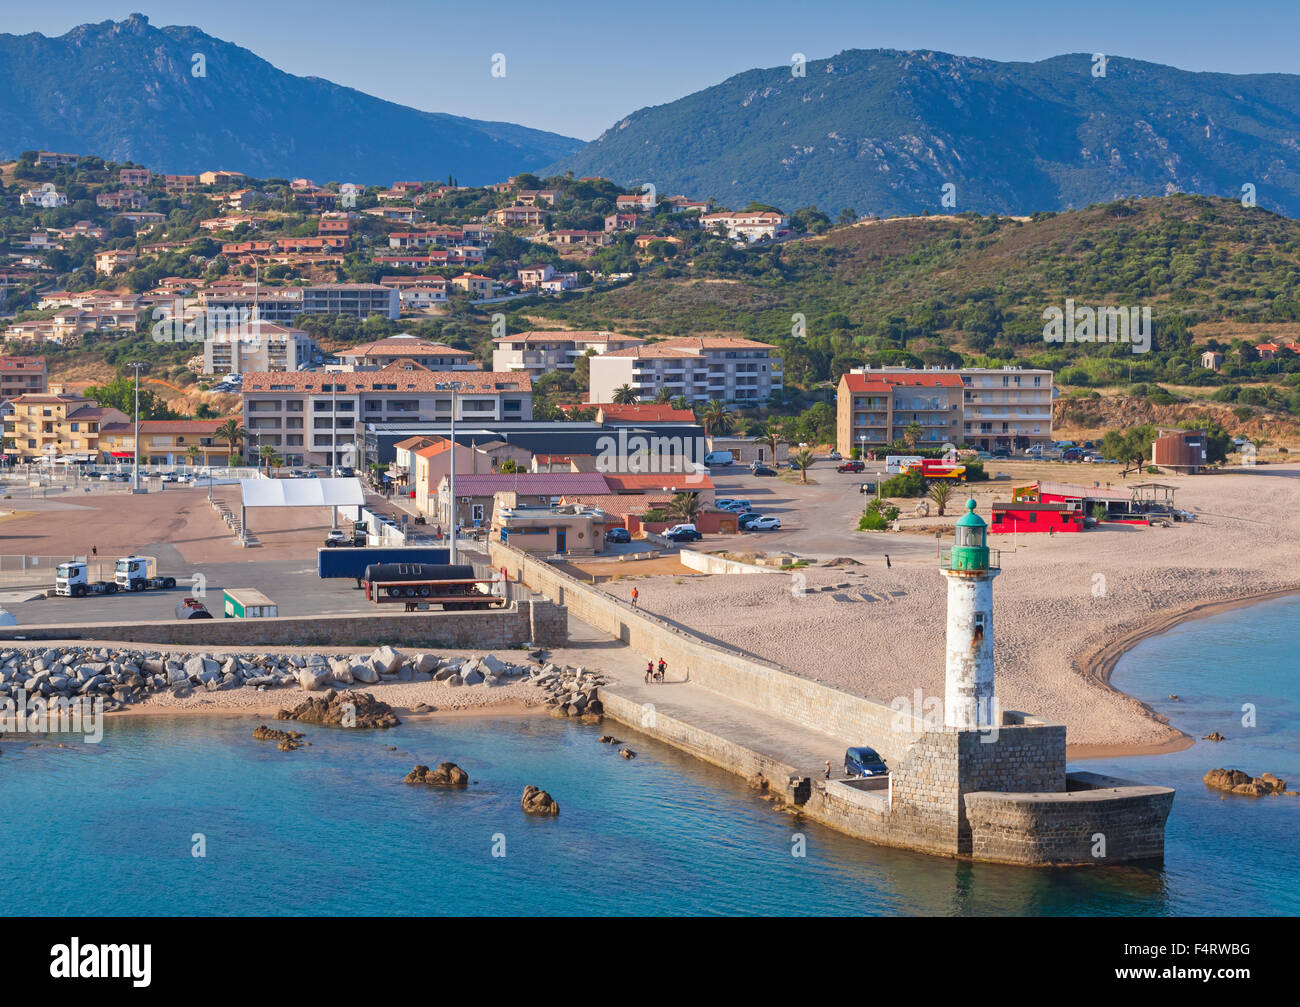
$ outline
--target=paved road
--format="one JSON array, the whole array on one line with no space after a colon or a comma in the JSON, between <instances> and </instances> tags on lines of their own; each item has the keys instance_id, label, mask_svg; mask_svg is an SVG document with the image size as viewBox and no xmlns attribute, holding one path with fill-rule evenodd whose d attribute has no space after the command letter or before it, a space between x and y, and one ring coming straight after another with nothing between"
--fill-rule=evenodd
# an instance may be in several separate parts
<instances>
[{"instance_id":1,"label":"paved road","mask_svg":"<svg viewBox=\"0 0 1300 1007\"><path fill-rule=\"evenodd\" d=\"M819 460L808 471L809 484L802 484L777 477L757 477L741 466L718 467L711 470L717 496L749 499L757 512L778 517L782 524L781 530L745 532L738 543L733 536L707 536L699 545L705 548L754 549L770 553L785 550L820 560L845 555L857 558L882 558L887 554L901 556L928 556L934 552L934 543L919 537L858 532L855 526L869 498L858 492L863 481L876 481L883 470L883 462L875 467L880 471L861 474L835 472L835 463Z\"/></svg>"}]
</instances>

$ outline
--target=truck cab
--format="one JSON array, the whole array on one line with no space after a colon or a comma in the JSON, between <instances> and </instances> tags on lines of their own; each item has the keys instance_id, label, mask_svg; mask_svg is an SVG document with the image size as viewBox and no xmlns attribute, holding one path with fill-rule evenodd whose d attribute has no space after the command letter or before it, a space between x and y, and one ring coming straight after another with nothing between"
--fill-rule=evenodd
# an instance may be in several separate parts
<instances>
[{"instance_id":1,"label":"truck cab","mask_svg":"<svg viewBox=\"0 0 1300 1007\"><path fill-rule=\"evenodd\" d=\"M141 556L129 556L118 560L115 567L115 578L114 582L120 590L141 591L153 589L169 589L176 586L175 578L158 576L156 570L156 562L153 557Z\"/></svg>"},{"instance_id":2,"label":"truck cab","mask_svg":"<svg viewBox=\"0 0 1300 1007\"><path fill-rule=\"evenodd\" d=\"M154 562L152 558L139 556L132 556L119 559L115 567L115 582L120 589L133 590L144 590L147 582L154 574Z\"/></svg>"},{"instance_id":3,"label":"truck cab","mask_svg":"<svg viewBox=\"0 0 1300 1007\"><path fill-rule=\"evenodd\" d=\"M59 564L56 569L56 577L55 592L57 596L70 597L80 596L85 590L88 583L87 563L78 561Z\"/></svg>"}]
</instances>

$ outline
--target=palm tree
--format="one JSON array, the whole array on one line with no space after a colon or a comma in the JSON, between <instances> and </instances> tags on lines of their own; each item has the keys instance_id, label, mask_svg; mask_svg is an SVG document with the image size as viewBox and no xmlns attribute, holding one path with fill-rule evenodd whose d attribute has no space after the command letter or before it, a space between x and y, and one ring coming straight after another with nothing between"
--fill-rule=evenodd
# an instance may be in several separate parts
<instances>
[{"instance_id":1,"label":"palm tree","mask_svg":"<svg viewBox=\"0 0 1300 1007\"><path fill-rule=\"evenodd\" d=\"M904 430L904 439L907 444L909 449L914 449L922 434L922 428L916 421L912 421Z\"/></svg>"},{"instance_id":2,"label":"palm tree","mask_svg":"<svg viewBox=\"0 0 1300 1007\"><path fill-rule=\"evenodd\" d=\"M192 444L187 447L185 454L188 464L192 466L196 464L197 460L200 456L201 452L198 446Z\"/></svg>"},{"instance_id":3,"label":"palm tree","mask_svg":"<svg viewBox=\"0 0 1300 1007\"><path fill-rule=\"evenodd\" d=\"M238 454L238 446L247 438L251 436L251 432L242 426L237 419L231 418L222 423L215 432L216 437L227 442L229 446L229 452L232 458Z\"/></svg>"},{"instance_id":4,"label":"palm tree","mask_svg":"<svg viewBox=\"0 0 1300 1007\"><path fill-rule=\"evenodd\" d=\"M937 516L944 516L946 506L950 498L952 490L952 484L946 481L940 480L933 483L929 489L929 497L937 506Z\"/></svg>"},{"instance_id":5,"label":"palm tree","mask_svg":"<svg viewBox=\"0 0 1300 1007\"><path fill-rule=\"evenodd\" d=\"M683 523L693 523L700 510L700 502L697 494L686 492L676 493L665 509L671 517Z\"/></svg>"},{"instance_id":6,"label":"palm tree","mask_svg":"<svg viewBox=\"0 0 1300 1007\"><path fill-rule=\"evenodd\" d=\"M734 426L735 418L727 409L724 403L718 399L712 399L702 407L699 418L707 436L712 436L716 433L728 433Z\"/></svg>"},{"instance_id":7,"label":"palm tree","mask_svg":"<svg viewBox=\"0 0 1300 1007\"><path fill-rule=\"evenodd\" d=\"M792 460L800 472L801 478L801 483L807 483L806 471L813 461L813 456L811 450L803 449L793 456Z\"/></svg>"},{"instance_id":8,"label":"palm tree","mask_svg":"<svg viewBox=\"0 0 1300 1007\"><path fill-rule=\"evenodd\" d=\"M259 453L265 465L268 476L269 474L272 461L276 453L274 448L270 445L263 445L260 449Z\"/></svg>"},{"instance_id":9,"label":"palm tree","mask_svg":"<svg viewBox=\"0 0 1300 1007\"><path fill-rule=\"evenodd\" d=\"M657 404L666 404L670 402L672 395L666 386L661 386L655 400Z\"/></svg>"},{"instance_id":10,"label":"palm tree","mask_svg":"<svg viewBox=\"0 0 1300 1007\"><path fill-rule=\"evenodd\" d=\"M636 392L630 385L625 383L615 390L613 397L613 403L619 405L628 405L635 404L638 400L638 396Z\"/></svg>"},{"instance_id":11,"label":"palm tree","mask_svg":"<svg viewBox=\"0 0 1300 1007\"><path fill-rule=\"evenodd\" d=\"M285 462L284 458L277 454L271 458L271 464L275 469L277 473L277 479L279 470L284 466Z\"/></svg>"},{"instance_id":12,"label":"palm tree","mask_svg":"<svg viewBox=\"0 0 1300 1007\"><path fill-rule=\"evenodd\" d=\"M671 404L673 408L680 411L684 411L690 408L688 401L684 395L680 395L672 399Z\"/></svg>"}]
</instances>

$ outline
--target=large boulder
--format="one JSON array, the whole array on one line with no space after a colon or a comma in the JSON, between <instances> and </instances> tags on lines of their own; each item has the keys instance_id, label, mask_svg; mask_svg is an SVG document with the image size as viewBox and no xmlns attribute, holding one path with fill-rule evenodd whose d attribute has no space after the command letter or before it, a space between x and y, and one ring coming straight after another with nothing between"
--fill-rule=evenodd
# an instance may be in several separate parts
<instances>
[{"instance_id":1,"label":"large boulder","mask_svg":"<svg viewBox=\"0 0 1300 1007\"><path fill-rule=\"evenodd\" d=\"M330 662L330 673L334 681L344 684L350 684L355 681L350 662L343 659L335 659Z\"/></svg>"},{"instance_id":2,"label":"large boulder","mask_svg":"<svg viewBox=\"0 0 1300 1007\"><path fill-rule=\"evenodd\" d=\"M437 670L439 663L437 656L427 653L420 653L415 656L412 663L414 670L419 673L424 674L431 674Z\"/></svg>"},{"instance_id":3,"label":"large boulder","mask_svg":"<svg viewBox=\"0 0 1300 1007\"><path fill-rule=\"evenodd\" d=\"M490 674L501 677L509 666L507 663L495 657L494 655L489 654L480 660L479 665L479 670L485 675Z\"/></svg>"},{"instance_id":4,"label":"large boulder","mask_svg":"<svg viewBox=\"0 0 1300 1007\"><path fill-rule=\"evenodd\" d=\"M208 681L211 676L204 678L205 673L220 673L220 664L214 660L198 655L194 655L185 661L183 666L187 677L193 681Z\"/></svg>"},{"instance_id":5,"label":"large boulder","mask_svg":"<svg viewBox=\"0 0 1300 1007\"><path fill-rule=\"evenodd\" d=\"M484 682L484 676L476 669L472 669L463 673L461 677L463 685L474 685Z\"/></svg>"},{"instance_id":6,"label":"large boulder","mask_svg":"<svg viewBox=\"0 0 1300 1007\"><path fill-rule=\"evenodd\" d=\"M366 684L374 684L378 682L380 678L380 674L369 661L355 661L350 666L351 673L355 681Z\"/></svg>"},{"instance_id":7,"label":"large boulder","mask_svg":"<svg viewBox=\"0 0 1300 1007\"><path fill-rule=\"evenodd\" d=\"M327 667L312 666L299 669L297 673L297 681L304 690L311 691L318 691L324 688L332 679L332 671Z\"/></svg>"},{"instance_id":8,"label":"large boulder","mask_svg":"<svg viewBox=\"0 0 1300 1007\"><path fill-rule=\"evenodd\" d=\"M401 655L390 646L382 646L375 649L370 657L371 666L380 674L389 674L395 672L402 663L403 659Z\"/></svg>"},{"instance_id":9,"label":"large boulder","mask_svg":"<svg viewBox=\"0 0 1300 1007\"><path fill-rule=\"evenodd\" d=\"M521 807L525 813L540 815L558 815L560 810L558 804L549 793L533 785L527 785L524 790L521 800Z\"/></svg>"},{"instance_id":10,"label":"large boulder","mask_svg":"<svg viewBox=\"0 0 1300 1007\"><path fill-rule=\"evenodd\" d=\"M428 766L418 765L404 778L404 782L410 784L421 784L440 787L463 787L468 785L470 781L468 773L452 762L441 762L435 770L430 770Z\"/></svg>"}]
</instances>

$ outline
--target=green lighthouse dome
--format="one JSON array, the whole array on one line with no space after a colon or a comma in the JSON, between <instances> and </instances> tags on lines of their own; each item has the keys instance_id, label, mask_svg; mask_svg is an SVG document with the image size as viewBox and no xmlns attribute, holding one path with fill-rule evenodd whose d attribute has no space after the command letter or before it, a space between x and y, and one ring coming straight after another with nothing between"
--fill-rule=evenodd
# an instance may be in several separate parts
<instances>
[{"instance_id":1,"label":"green lighthouse dome","mask_svg":"<svg viewBox=\"0 0 1300 1007\"><path fill-rule=\"evenodd\" d=\"M975 512L976 502L973 498L966 501L967 513L956 522L954 545L951 551L949 569L976 571L989 569L989 551L986 543L987 523Z\"/></svg>"}]
</instances>

